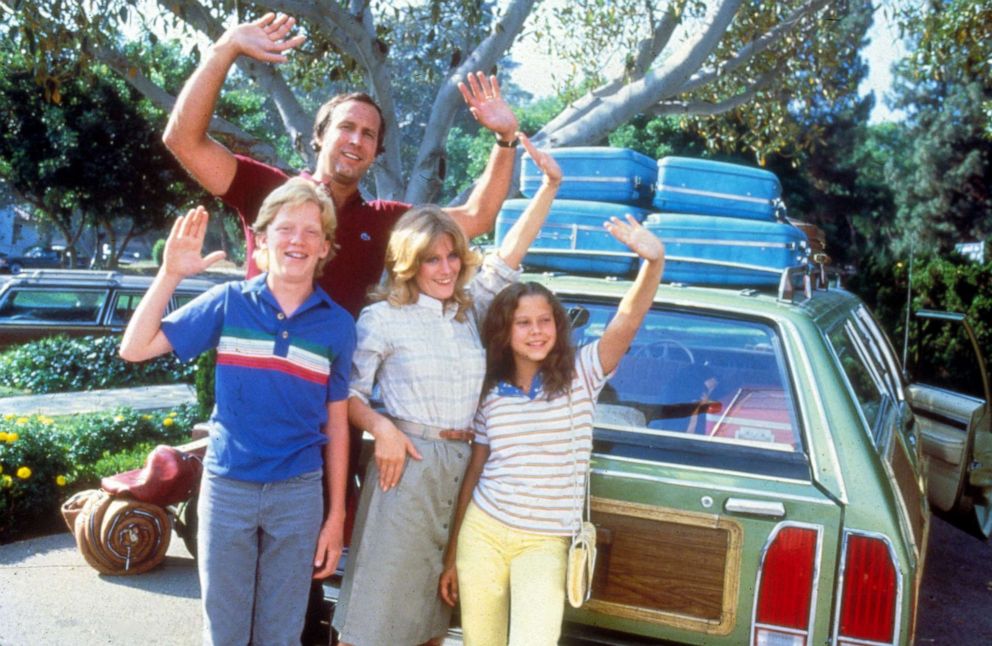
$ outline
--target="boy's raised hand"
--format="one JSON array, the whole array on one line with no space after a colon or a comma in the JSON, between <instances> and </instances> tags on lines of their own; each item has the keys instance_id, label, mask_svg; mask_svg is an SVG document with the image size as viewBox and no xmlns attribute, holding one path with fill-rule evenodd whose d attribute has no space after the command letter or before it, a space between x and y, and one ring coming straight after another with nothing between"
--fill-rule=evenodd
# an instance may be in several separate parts
<instances>
[{"instance_id":1,"label":"boy's raised hand","mask_svg":"<svg viewBox=\"0 0 992 646\"><path fill-rule=\"evenodd\" d=\"M664 245L660 239L645 228L630 214L625 214L626 222L612 216L604 225L611 235L629 248L640 257L646 261L653 262L664 259L665 252Z\"/></svg>"},{"instance_id":2,"label":"boy's raised hand","mask_svg":"<svg viewBox=\"0 0 992 646\"><path fill-rule=\"evenodd\" d=\"M166 242L163 258L162 272L176 277L185 278L201 272L225 257L224 251L215 251L203 258L202 247L206 233L209 216L204 207L199 206L190 210L187 215L178 217Z\"/></svg>"},{"instance_id":3,"label":"boy's raised hand","mask_svg":"<svg viewBox=\"0 0 992 646\"><path fill-rule=\"evenodd\" d=\"M518 133L518 137L528 154L544 175L546 183L552 186L557 187L561 182L563 174L556 160L549 154L536 148L526 135L522 133Z\"/></svg>"}]
</instances>

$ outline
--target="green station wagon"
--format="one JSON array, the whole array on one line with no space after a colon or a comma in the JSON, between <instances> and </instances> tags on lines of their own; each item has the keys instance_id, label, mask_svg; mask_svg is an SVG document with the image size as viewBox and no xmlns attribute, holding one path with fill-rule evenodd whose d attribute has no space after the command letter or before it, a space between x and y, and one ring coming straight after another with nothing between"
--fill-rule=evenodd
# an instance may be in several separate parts
<instances>
[{"instance_id":1,"label":"green station wagon","mask_svg":"<svg viewBox=\"0 0 992 646\"><path fill-rule=\"evenodd\" d=\"M976 394L957 393L938 384L910 383L892 346L862 300L802 268L784 271L779 288L724 288L663 284L637 338L599 398L592 462L592 518L598 529L598 554L591 599L580 609L567 608L562 644L865 645L912 644L932 507L948 513L953 522L985 537L992 531L992 447L986 369L967 323L960 315L920 312L932 324L947 324L968 350ZM629 283L613 279L532 273L522 279L541 282L558 294L570 312L576 346L592 341L604 331ZM324 584L325 600L334 604L339 577Z\"/></svg>"},{"instance_id":2,"label":"green station wagon","mask_svg":"<svg viewBox=\"0 0 992 646\"><path fill-rule=\"evenodd\" d=\"M934 385L908 383L890 343L862 301L843 289L820 287L792 290L793 272L785 272L779 291L662 285L638 337L600 397L593 452L592 517L598 528L599 551L591 601L567 614L566 635L581 636L581 643L798 644L912 644L917 603L926 552L931 506L954 513L956 519L987 536L992 529L990 513L992 449L986 372L979 355L973 352L981 397L958 393ZM546 284L569 306L577 345L600 336L628 285L609 279L543 275L524 277ZM968 330L962 317L928 312L922 315Z\"/></svg>"}]
</instances>

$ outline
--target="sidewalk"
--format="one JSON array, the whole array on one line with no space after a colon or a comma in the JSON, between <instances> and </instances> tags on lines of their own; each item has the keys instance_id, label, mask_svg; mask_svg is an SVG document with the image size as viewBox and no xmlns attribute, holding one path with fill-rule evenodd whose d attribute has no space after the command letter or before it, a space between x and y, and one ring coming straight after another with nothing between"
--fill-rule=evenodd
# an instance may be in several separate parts
<instances>
[{"instance_id":1,"label":"sidewalk","mask_svg":"<svg viewBox=\"0 0 992 646\"><path fill-rule=\"evenodd\" d=\"M195 562L174 533L164 563L150 572L134 576L101 576L87 564L77 551L73 537L67 532L4 545L0 550L0 645L80 644L165 644L177 646L194 646L201 643L200 593Z\"/></svg>"},{"instance_id":2,"label":"sidewalk","mask_svg":"<svg viewBox=\"0 0 992 646\"><path fill-rule=\"evenodd\" d=\"M127 406L133 409L142 411L172 408L185 403L196 403L195 391L192 386L185 384L169 384L164 385L92 391L19 396L0 398L0 414L30 415L43 414L50 416L72 415L105 411L121 406Z\"/></svg>"}]
</instances>

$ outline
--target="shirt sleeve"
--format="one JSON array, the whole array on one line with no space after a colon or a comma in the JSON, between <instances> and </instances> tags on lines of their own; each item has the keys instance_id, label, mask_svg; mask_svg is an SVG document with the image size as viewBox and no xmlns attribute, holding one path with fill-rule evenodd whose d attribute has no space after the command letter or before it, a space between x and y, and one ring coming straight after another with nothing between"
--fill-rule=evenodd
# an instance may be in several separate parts
<instances>
[{"instance_id":1,"label":"shirt sleeve","mask_svg":"<svg viewBox=\"0 0 992 646\"><path fill-rule=\"evenodd\" d=\"M604 373L598 352L599 340L593 342L581 347L576 354L576 371L594 401L595 401L608 380L616 373L615 369L608 374Z\"/></svg>"},{"instance_id":2,"label":"shirt sleeve","mask_svg":"<svg viewBox=\"0 0 992 646\"><path fill-rule=\"evenodd\" d=\"M349 386L352 362L356 344L356 332L354 320L342 308L338 323L342 331L340 345L331 365L331 373L328 385L327 401L332 402L346 400L349 396Z\"/></svg>"},{"instance_id":3,"label":"shirt sleeve","mask_svg":"<svg viewBox=\"0 0 992 646\"><path fill-rule=\"evenodd\" d=\"M389 345L386 334L388 330L379 308L374 305L362 309L356 327L356 345L352 359L349 389L349 396L355 397L368 404L375 383L375 379L379 369L388 353Z\"/></svg>"},{"instance_id":4,"label":"shirt sleeve","mask_svg":"<svg viewBox=\"0 0 992 646\"><path fill-rule=\"evenodd\" d=\"M180 308L167 315L162 321L161 329L172 346L175 354L181 361L187 361L210 349L217 347L221 334L228 295L232 283L226 283L211 288Z\"/></svg>"},{"instance_id":5,"label":"shirt sleeve","mask_svg":"<svg viewBox=\"0 0 992 646\"><path fill-rule=\"evenodd\" d=\"M522 273L522 269L513 269L496 253L490 253L485 256L482 266L469 285L469 292L473 299L473 307L479 320L482 319L496 295L507 286L518 281Z\"/></svg>"},{"instance_id":6,"label":"shirt sleeve","mask_svg":"<svg viewBox=\"0 0 992 646\"><path fill-rule=\"evenodd\" d=\"M237 162L236 172L231 184L225 194L219 197L223 202L238 211L245 226L250 226L257 217L260 206L270 192L284 183L289 178L285 173L274 167L242 155L234 155Z\"/></svg>"},{"instance_id":7,"label":"shirt sleeve","mask_svg":"<svg viewBox=\"0 0 992 646\"><path fill-rule=\"evenodd\" d=\"M474 433L473 441L483 445L488 445L490 444L487 432L487 425L485 411L485 403L484 402L479 407L473 420L472 426Z\"/></svg>"}]
</instances>

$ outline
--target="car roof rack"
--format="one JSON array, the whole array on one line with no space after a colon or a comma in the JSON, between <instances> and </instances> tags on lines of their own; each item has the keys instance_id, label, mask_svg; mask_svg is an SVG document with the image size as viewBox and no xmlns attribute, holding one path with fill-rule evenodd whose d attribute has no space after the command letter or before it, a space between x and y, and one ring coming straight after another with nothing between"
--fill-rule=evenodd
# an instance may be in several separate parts
<instances>
[{"instance_id":1,"label":"car roof rack","mask_svg":"<svg viewBox=\"0 0 992 646\"><path fill-rule=\"evenodd\" d=\"M15 278L27 285L39 283L45 280L61 280L78 284L85 284L104 285L110 282L115 284L120 282L123 276L120 272L112 271L84 270L42 269L34 269L21 272Z\"/></svg>"}]
</instances>

